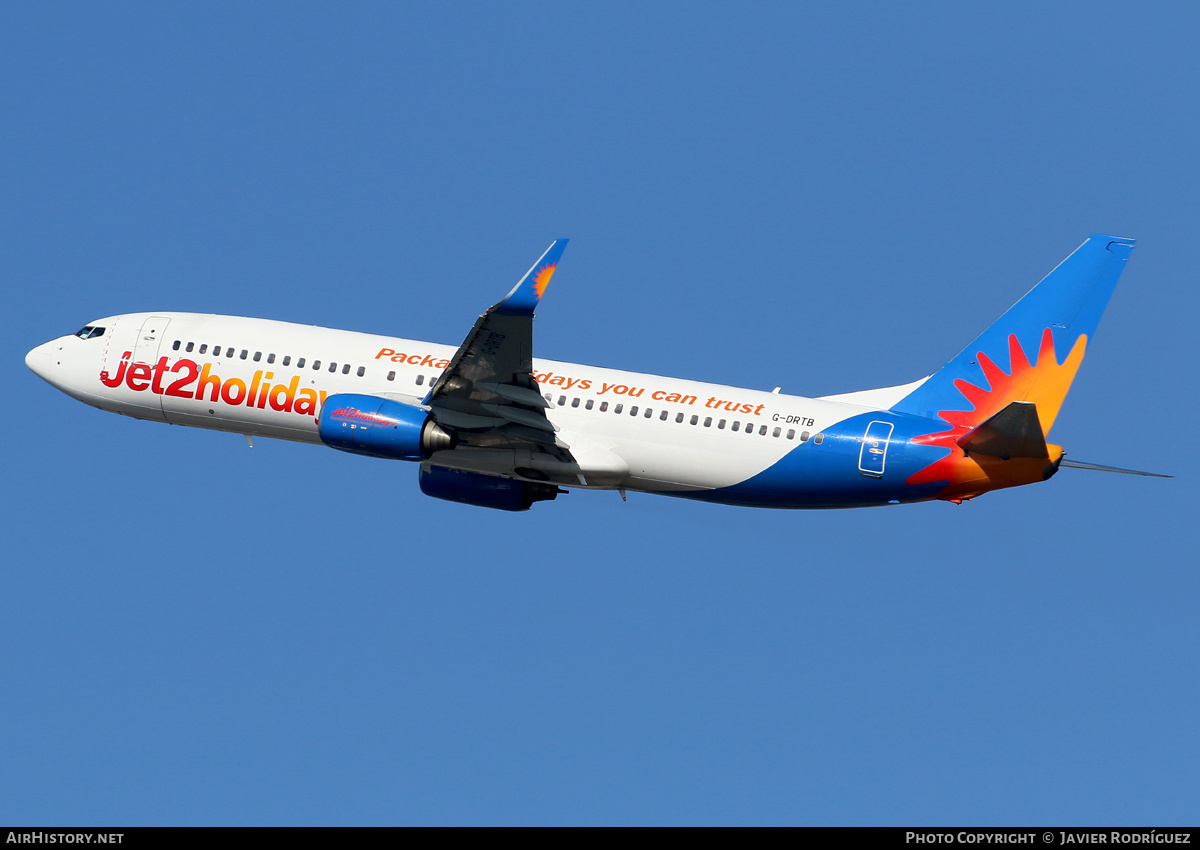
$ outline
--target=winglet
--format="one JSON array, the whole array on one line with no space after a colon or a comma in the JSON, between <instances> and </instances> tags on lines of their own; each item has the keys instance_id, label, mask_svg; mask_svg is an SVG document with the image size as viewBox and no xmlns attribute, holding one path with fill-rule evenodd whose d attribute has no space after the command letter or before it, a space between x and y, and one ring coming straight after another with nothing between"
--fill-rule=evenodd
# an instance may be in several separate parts
<instances>
[{"instance_id":1,"label":"winglet","mask_svg":"<svg viewBox=\"0 0 1200 850\"><path fill-rule=\"evenodd\" d=\"M569 240L565 239L557 239L545 252L503 300L491 308L491 312L507 315L515 315L532 317L540 299L546 289Z\"/></svg>"}]
</instances>

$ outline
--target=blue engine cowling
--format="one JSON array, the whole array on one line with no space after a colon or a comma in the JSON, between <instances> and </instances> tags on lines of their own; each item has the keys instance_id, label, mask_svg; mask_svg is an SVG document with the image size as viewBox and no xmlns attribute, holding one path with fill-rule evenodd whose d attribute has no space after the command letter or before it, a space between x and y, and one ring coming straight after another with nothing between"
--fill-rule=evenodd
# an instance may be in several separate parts
<instances>
[{"instance_id":1,"label":"blue engine cowling","mask_svg":"<svg viewBox=\"0 0 1200 850\"><path fill-rule=\"evenodd\" d=\"M322 442L331 447L358 454L390 459L421 460L428 457L435 451L454 448L454 438L433 421L425 410L415 406L375 396L358 394L334 394L325 399L319 418L319 435Z\"/></svg>"},{"instance_id":2,"label":"blue engine cowling","mask_svg":"<svg viewBox=\"0 0 1200 850\"><path fill-rule=\"evenodd\" d=\"M483 507L512 511L526 511L535 501L554 500L560 491L555 485L521 481L476 473L460 471L438 466L423 466L420 471L419 482L421 491L431 497Z\"/></svg>"}]
</instances>

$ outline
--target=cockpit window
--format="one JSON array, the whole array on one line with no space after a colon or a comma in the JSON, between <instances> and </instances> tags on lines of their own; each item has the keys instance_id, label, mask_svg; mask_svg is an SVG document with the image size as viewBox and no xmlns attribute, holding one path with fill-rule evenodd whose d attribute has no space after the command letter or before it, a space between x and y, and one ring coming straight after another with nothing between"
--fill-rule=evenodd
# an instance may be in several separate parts
<instances>
[{"instance_id":1,"label":"cockpit window","mask_svg":"<svg viewBox=\"0 0 1200 850\"><path fill-rule=\"evenodd\" d=\"M78 338L85 339L96 338L102 336L106 328L98 326L86 326L75 334Z\"/></svg>"}]
</instances>

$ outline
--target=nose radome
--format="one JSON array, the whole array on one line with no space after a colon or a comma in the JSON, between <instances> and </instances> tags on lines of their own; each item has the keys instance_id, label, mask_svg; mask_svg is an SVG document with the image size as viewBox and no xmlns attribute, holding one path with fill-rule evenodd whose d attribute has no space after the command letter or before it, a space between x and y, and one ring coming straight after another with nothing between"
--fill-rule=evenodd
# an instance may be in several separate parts
<instances>
[{"instance_id":1,"label":"nose radome","mask_svg":"<svg viewBox=\"0 0 1200 850\"><path fill-rule=\"evenodd\" d=\"M28 352L25 358L26 366L37 375L45 380L49 380L49 375L51 364L51 349L54 343L49 342L38 346Z\"/></svg>"}]
</instances>

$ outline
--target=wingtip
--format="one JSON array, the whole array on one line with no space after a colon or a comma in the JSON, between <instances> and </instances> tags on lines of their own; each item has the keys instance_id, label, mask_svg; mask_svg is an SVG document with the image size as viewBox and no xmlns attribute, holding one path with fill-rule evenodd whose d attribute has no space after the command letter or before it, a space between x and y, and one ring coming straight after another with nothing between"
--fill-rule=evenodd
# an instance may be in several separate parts
<instances>
[{"instance_id":1,"label":"wingtip","mask_svg":"<svg viewBox=\"0 0 1200 850\"><path fill-rule=\"evenodd\" d=\"M533 316L536 308L555 271L569 239L561 238L555 240L505 298L491 309L497 313L516 315Z\"/></svg>"}]
</instances>

